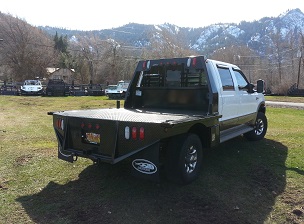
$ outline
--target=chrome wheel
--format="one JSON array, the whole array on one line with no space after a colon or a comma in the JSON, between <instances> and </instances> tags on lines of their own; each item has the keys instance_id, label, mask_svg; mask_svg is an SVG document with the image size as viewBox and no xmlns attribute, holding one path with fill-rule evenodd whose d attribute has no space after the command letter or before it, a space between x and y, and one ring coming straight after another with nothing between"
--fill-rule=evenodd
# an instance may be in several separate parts
<instances>
[{"instance_id":1,"label":"chrome wheel","mask_svg":"<svg viewBox=\"0 0 304 224\"><path fill-rule=\"evenodd\" d=\"M197 163L197 152L196 148L192 145L193 146L190 146L186 153L185 160L185 165L184 163L186 173L190 174L191 173L195 170Z\"/></svg>"},{"instance_id":2,"label":"chrome wheel","mask_svg":"<svg viewBox=\"0 0 304 224\"><path fill-rule=\"evenodd\" d=\"M251 131L244 134L244 138L245 136L248 140L253 141L259 140L263 139L267 131L268 124L267 119L264 113L262 112L258 112L254 127L255 128Z\"/></svg>"},{"instance_id":3,"label":"chrome wheel","mask_svg":"<svg viewBox=\"0 0 304 224\"><path fill-rule=\"evenodd\" d=\"M166 152L165 170L167 175L168 179L177 183L187 184L193 181L199 176L200 170L202 166L202 162L203 150L200 138L196 134L189 133L185 134L182 134L172 138L168 145Z\"/></svg>"},{"instance_id":4,"label":"chrome wheel","mask_svg":"<svg viewBox=\"0 0 304 224\"><path fill-rule=\"evenodd\" d=\"M257 135L261 135L263 133L264 129L264 123L262 119L258 119L256 122L255 133Z\"/></svg>"}]
</instances>

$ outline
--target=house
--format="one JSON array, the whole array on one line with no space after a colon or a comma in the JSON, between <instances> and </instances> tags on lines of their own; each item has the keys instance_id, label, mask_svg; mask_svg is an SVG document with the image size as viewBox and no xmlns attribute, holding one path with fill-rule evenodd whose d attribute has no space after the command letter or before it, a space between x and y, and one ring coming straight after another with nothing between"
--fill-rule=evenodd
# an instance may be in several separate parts
<instances>
[{"instance_id":1,"label":"house","mask_svg":"<svg viewBox=\"0 0 304 224\"><path fill-rule=\"evenodd\" d=\"M72 82L74 79L75 74L75 70L74 69L60 68L47 68L47 71L49 79L62 79L65 83L70 84L72 84Z\"/></svg>"}]
</instances>

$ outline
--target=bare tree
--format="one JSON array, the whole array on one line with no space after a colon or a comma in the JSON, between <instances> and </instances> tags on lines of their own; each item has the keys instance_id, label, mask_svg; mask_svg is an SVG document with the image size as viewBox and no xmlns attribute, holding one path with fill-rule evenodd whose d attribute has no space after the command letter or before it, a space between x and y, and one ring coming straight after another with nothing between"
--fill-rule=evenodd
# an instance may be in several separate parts
<instances>
[{"instance_id":1,"label":"bare tree","mask_svg":"<svg viewBox=\"0 0 304 224\"><path fill-rule=\"evenodd\" d=\"M231 46L223 48L222 48L215 51L212 55L213 59L227 62L238 65L243 71L249 80L250 81L255 80L257 76L261 78L261 75L258 70L259 70L259 66L260 62L259 59L260 57L252 50L246 46Z\"/></svg>"},{"instance_id":2,"label":"bare tree","mask_svg":"<svg viewBox=\"0 0 304 224\"><path fill-rule=\"evenodd\" d=\"M111 39L101 39L96 35L92 34L85 37L78 37L76 43L72 44L70 50L73 54L74 60L75 61L76 77L81 76L81 81L90 80L95 83L106 83L115 84L118 80L125 79L123 80L130 79L133 74L134 68L137 61L138 51L135 55L133 50L139 51L136 47L126 46Z\"/></svg>"},{"instance_id":3,"label":"bare tree","mask_svg":"<svg viewBox=\"0 0 304 224\"><path fill-rule=\"evenodd\" d=\"M1 13L0 16L0 35L3 40L0 46L1 50L3 63L10 68L11 74L8 74L12 80L18 81L22 81L25 79L32 79L36 77L43 78L46 74L46 67L50 65L54 62L54 55L52 42L48 36L40 30L31 26L24 21Z\"/></svg>"},{"instance_id":4,"label":"bare tree","mask_svg":"<svg viewBox=\"0 0 304 224\"><path fill-rule=\"evenodd\" d=\"M185 36L181 33L173 33L170 29L166 28L163 28L156 33L151 34L151 36L150 40L151 44L149 48L151 52L147 55L151 57L151 58L182 57L192 55L197 53L194 51L189 49L189 46L186 45Z\"/></svg>"}]
</instances>

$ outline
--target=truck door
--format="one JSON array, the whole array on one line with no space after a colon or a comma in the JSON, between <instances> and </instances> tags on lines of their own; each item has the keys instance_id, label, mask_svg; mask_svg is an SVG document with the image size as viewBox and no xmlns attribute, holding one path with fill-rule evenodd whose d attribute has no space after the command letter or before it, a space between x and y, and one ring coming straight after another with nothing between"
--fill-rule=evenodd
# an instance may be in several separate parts
<instances>
[{"instance_id":1,"label":"truck door","mask_svg":"<svg viewBox=\"0 0 304 224\"><path fill-rule=\"evenodd\" d=\"M219 111L222 116L220 120L221 124L221 130L226 130L224 129L230 128L237 125L238 121L238 114L239 100L240 102L239 96L236 92L236 88L231 73L232 72L227 65L217 64L217 68L219 75L221 83L221 85L219 97L220 97L219 102L220 106Z\"/></svg>"},{"instance_id":2,"label":"truck door","mask_svg":"<svg viewBox=\"0 0 304 224\"><path fill-rule=\"evenodd\" d=\"M259 99L258 93L256 92L251 93L249 92L247 87L249 83L243 72L238 69L232 69L236 80L235 81L237 84L237 88L236 92L238 95L239 101L238 112L240 119L244 119L240 122L242 123L247 120L247 121L253 119L256 111L258 107L257 107Z\"/></svg>"}]
</instances>

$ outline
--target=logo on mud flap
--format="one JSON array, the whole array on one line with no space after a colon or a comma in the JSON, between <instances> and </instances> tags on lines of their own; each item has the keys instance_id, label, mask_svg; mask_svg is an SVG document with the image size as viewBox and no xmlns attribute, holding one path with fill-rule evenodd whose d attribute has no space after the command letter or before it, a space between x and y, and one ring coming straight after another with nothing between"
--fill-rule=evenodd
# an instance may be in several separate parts
<instances>
[{"instance_id":1,"label":"logo on mud flap","mask_svg":"<svg viewBox=\"0 0 304 224\"><path fill-rule=\"evenodd\" d=\"M141 159L135 159L134 161L133 159L132 165L134 168L136 170L142 173L147 174L153 174L157 172L157 167L151 162L147 160Z\"/></svg>"}]
</instances>

